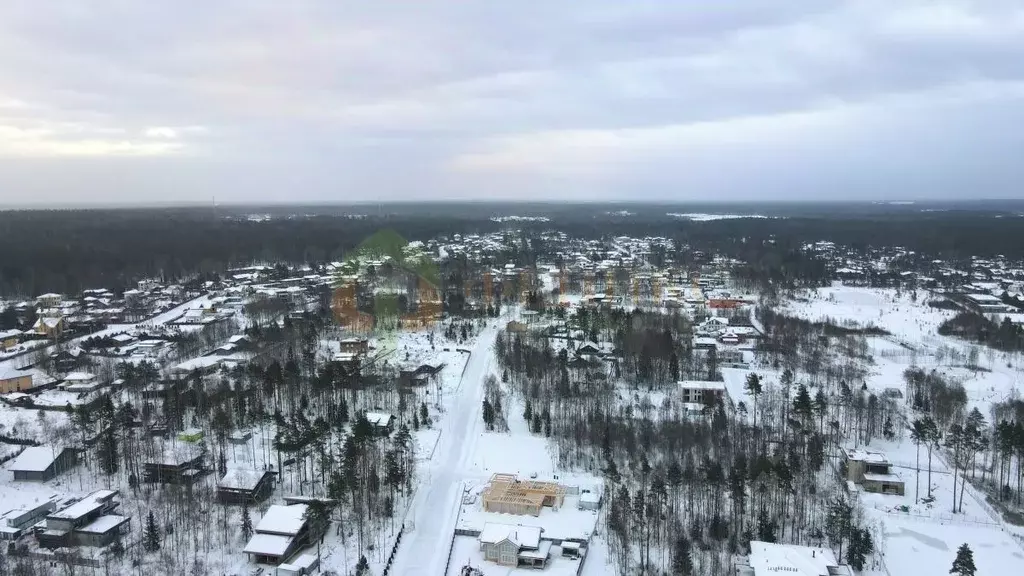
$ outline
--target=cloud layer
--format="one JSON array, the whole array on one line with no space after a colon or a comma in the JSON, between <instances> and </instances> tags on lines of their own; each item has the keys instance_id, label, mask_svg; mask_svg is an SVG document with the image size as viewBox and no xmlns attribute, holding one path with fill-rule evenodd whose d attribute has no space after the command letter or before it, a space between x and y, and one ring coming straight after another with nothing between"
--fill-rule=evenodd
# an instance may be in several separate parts
<instances>
[{"instance_id":1,"label":"cloud layer","mask_svg":"<svg viewBox=\"0 0 1024 576\"><path fill-rule=\"evenodd\" d=\"M46 11L28 0L9 0L0 11L0 204L55 204L186 202L326 202L437 199L658 200L1007 198L1020 196L1024 71L1024 7L1019 1L767 0L747 3L680 0L510 2L303 0L222 0L50 2Z\"/></svg>"}]
</instances>

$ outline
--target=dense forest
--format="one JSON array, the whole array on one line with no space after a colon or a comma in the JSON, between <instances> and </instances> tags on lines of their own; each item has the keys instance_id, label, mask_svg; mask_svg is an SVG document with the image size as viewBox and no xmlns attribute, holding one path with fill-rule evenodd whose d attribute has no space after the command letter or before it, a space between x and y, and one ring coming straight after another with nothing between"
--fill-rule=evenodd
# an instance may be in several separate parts
<instances>
[{"instance_id":1,"label":"dense forest","mask_svg":"<svg viewBox=\"0 0 1024 576\"><path fill-rule=\"evenodd\" d=\"M770 218L739 218L704 221L681 220L649 206L629 217L612 216L594 206L578 207L548 206L549 221L495 222L490 216L503 214L497 207L452 205L441 211L424 205L420 211L407 207L366 210L369 214L352 217L333 211L292 211L255 222L241 213L207 208L0 212L0 233L6 242L0 265L0 295L30 296L49 291L68 293L91 287L123 288L141 277L159 276L175 279L259 261L320 262L339 258L377 230L391 228L409 240L518 228L530 233L556 228L577 238L608 238L621 235L670 237L689 254L700 251L730 256L748 263L750 276L811 286L827 279L823 265L806 257L802 246L822 239L855 248L897 246L946 259L1002 254L1010 258L1024 256L1024 230L1015 218L997 218L992 212L880 212ZM540 244L527 243L522 257L527 263Z\"/></svg>"}]
</instances>

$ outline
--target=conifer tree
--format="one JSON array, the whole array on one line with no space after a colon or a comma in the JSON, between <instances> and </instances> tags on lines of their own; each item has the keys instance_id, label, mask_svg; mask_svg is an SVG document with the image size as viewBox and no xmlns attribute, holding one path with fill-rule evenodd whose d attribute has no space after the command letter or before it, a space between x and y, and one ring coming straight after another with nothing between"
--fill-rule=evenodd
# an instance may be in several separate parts
<instances>
[{"instance_id":1,"label":"conifer tree","mask_svg":"<svg viewBox=\"0 0 1024 576\"><path fill-rule=\"evenodd\" d=\"M241 527L243 539L247 541L251 538L254 530L253 529L252 521L248 505L246 503L242 510Z\"/></svg>"},{"instance_id":2,"label":"conifer tree","mask_svg":"<svg viewBox=\"0 0 1024 576\"><path fill-rule=\"evenodd\" d=\"M850 532L849 543L847 554L847 563L858 572L862 571L867 558L873 552L874 548L870 533L867 529L857 528L852 528Z\"/></svg>"},{"instance_id":3,"label":"conifer tree","mask_svg":"<svg viewBox=\"0 0 1024 576\"><path fill-rule=\"evenodd\" d=\"M752 413L753 415L753 423L756 428L757 397L762 393L762 387L759 375L752 373L747 376L745 388L749 395L753 398L754 404Z\"/></svg>"},{"instance_id":4,"label":"conifer tree","mask_svg":"<svg viewBox=\"0 0 1024 576\"><path fill-rule=\"evenodd\" d=\"M493 431L494 417L494 409L490 402L486 399L483 399L482 414L483 419L488 431Z\"/></svg>"},{"instance_id":5,"label":"conifer tree","mask_svg":"<svg viewBox=\"0 0 1024 576\"><path fill-rule=\"evenodd\" d=\"M689 541L685 535L680 535L676 541L672 563L673 573L682 576L692 576L694 569L691 554L691 546Z\"/></svg>"},{"instance_id":6,"label":"conifer tree","mask_svg":"<svg viewBox=\"0 0 1024 576\"><path fill-rule=\"evenodd\" d=\"M355 574L356 572L356 576L366 576L369 572L369 564L365 556L361 556L357 564Z\"/></svg>"},{"instance_id":7,"label":"conifer tree","mask_svg":"<svg viewBox=\"0 0 1024 576\"><path fill-rule=\"evenodd\" d=\"M144 532L143 540L144 550L151 552L155 552L160 550L161 545L159 528L157 526L154 514L151 509L148 515L146 525Z\"/></svg>"},{"instance_id":8,"label":"conifer tree","mask_svg":"<svg viewBox=\"0 0 1024 576\"><path fill-rule=\"evenodd\" d=\"M965 542L959 548L955 559L949 572L957 576L975 576L976 570L973 558L973 552Z\"/></svg>"},{"instance_id":9,"label":"conifer tree","mask_svg":"<svg viewBox=\"0 0 1024 576\"><path fill-rule=\"evenodd\" d=\"M810 420L813 409L812 401L807 388L805 384L801 383L798 388L798 391L796 397L793 402L793 411L801 417L802 421L806 422Z\"/></svg>"}]
</instances>

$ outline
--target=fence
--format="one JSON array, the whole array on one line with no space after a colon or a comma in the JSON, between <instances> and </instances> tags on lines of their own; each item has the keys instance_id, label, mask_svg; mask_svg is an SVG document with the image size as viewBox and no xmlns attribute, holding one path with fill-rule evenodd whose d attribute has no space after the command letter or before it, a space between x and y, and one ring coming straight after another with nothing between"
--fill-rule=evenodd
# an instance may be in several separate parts
<instances>
[{"instance_id":1,"label":"fence","mask_svg":"<svg viewBox=\"0 0 1024 576\"><path fill-rule=\"evenodd\" d=\"M579 565L576 572L576 575L579 576L582 574L587 556L588 556L587 550L590 548L588 544L588 548L582 549L581 553Z\"/></svg>"},{"instance_id":2,"label":"fence","mask_svg":"<svg viewBox=\"0 0 1024 576\"><path fill-rule=\"evenodd\" d=\"M447 576L449 570L454 549L454 545L455 541L458 536L458 524L461 514L463 503L467 490L464 482L462 488L462 493L457 500L458 511L456 515L455 524L450 542L448 554L443 572L438 576Z\"/></svg>"},{"instance_id":3,"label":"fence","mask_svg":"<svg viewBox=\"0 0 1024 576\"><path fill-rule=\"evenodd\" d=\"M404 533L405 529L405 525L404 522L397 535L385 566L382 572L382 576L388 576L391 567Z\"/></svg>"},{"instance_id":4,"label":"fence","mask_svg":"<svg viewBox=\"0 0 1024 576\"><path fill-rule=\"evenodd\" d=\"M96 568L102 567L103 563L99 559L82 557L74 554L68 553L57 555L57 554L38 552L26 552L16 551L8 555L15 557L27 557L42 560L48 563L50 568L77 566L82 566ZM67 571L74 573L73 569Z\"/></svg>"},{"instance_id":5,"label":"fence","mask_svg":"<svg viewBox=\"0 0 1024 576\"><path fill-rule=\"evenodd\" d=\"M878 504L873 504L872 508L878 510L891 516L919 521L933 523L972 526L985 526L1001 528L1000 523L981 518L949 513L939 513L929 515L902 511L884 507Z\"/></svg>"}]
</instances>

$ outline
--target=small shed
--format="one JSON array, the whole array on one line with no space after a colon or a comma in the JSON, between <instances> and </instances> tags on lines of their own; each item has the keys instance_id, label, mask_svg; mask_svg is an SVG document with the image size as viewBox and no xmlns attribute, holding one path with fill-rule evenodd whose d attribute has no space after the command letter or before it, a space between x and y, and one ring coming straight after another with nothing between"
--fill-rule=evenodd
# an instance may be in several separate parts
<instances>
[{"instance_id":1,"label":"small shed","mask_svg":"<svg viewBox=\"0 0 1024 576\"><path fill-rule=\"evenodd\" d=\"M375 412L368 412L364 415L373 428L375 433L379 435L388 435L393 429L394 418L391 414Z\"/></svg>"},{"instance_id":2,"label":"small shed","mask_svg":"<svg viewBox=\"0 0 1024 576\"><path fill-rule=\"evenodd\" d=\"M601 499L600 493L596 490L590 489L586 489L580 491L578 502L578 509L583 510L599 510Z\"/></svg>"},{"instance_id":3,"label":"small shed","mask_svg":"<svg viewBox=\"0 0 1024 576\"><path fill-rule=\"evenodd\" d=\"M562 552L562 556L568 558L580 558L581 546L578 542L563 541L560 547Z\"/></svg>"}]
</instances>

